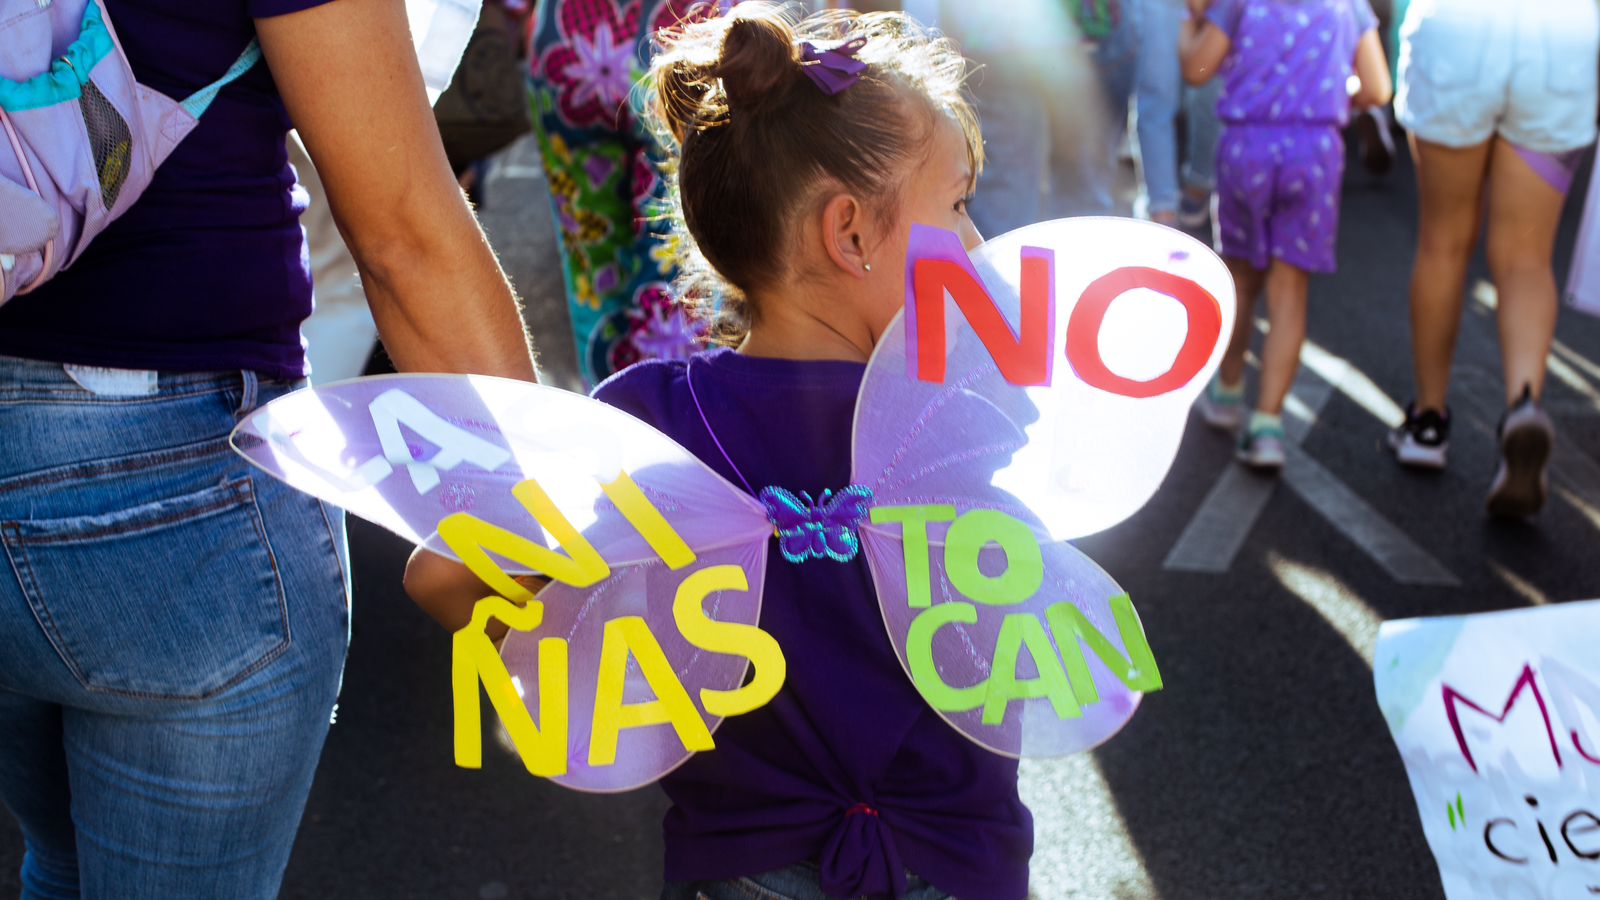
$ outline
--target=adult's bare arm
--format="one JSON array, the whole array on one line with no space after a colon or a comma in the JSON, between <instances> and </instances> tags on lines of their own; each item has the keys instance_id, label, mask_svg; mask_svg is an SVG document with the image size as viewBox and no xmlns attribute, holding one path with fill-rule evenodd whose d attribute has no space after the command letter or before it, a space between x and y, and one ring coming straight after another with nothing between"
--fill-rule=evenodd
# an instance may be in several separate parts
<instances>
[{"instance_id":1,"label":"adult's bare arm","mask_svg":"<svg viewBox=\"0 0 1600 900\"><path fill-rule=\"evenodd\" d=\"M1360 84L1358 91L1352 96L1352 104L1358 108L1379 106L1389 102L1393 95L1393 86L1388 63L1378 31L1374 29L1366 32L1360 38L1354 59L1353 67Z\"/></svg>"},{"instance_id":2,"label":"adult's bare arm","mask_svg":"<svg viewBox=\"0 0 1600 900\"><path fill-rule=\"evenodd\" d=\"M514 294L455 179L444 154L412 46L404 4L388 0L339 0L298 12L256 20L262 50L290 114L324 182L333 214L362 274L363 284L387 351L400 370L490 374L529 380L535 377L532 353Z\"/></svg>"},{"instance_id":3,"label":"adult's bare arm","mask_svg":"<svg viewBox=\"0 0 1600 900\"><path fill-rule=\"evenodd\" d=\"M1184 21L1180 27L1179 50L1181 73L1187 83L1193 85L1203 85L1214 77L1230 49L1231 41L1227 33L1214 23L1202 18L1192 18Z\"/></svg>"}]
</instances>

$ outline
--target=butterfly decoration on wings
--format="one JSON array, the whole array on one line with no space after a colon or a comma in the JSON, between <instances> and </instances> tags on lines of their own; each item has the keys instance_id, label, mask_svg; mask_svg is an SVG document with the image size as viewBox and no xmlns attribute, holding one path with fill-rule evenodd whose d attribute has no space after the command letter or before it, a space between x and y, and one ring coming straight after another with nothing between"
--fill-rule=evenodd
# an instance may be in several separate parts
<instances>
[{"instance_id":1,"label":"butterfly decoration on wings","mask_svg":"<svg viewBox=\"0 0 1600 900\"><path fill-rule=\"evenodd\" d=\"M955 234L918 225L910 235L904 308L876 346L856 399L849 485L769 485L754 494L729 482L669 438L630 415L581 395L534 384L476 376L398 375L358 379L297 391L248 416L232 436L235 448L268 474L470 567L492 590L453 639L456 763L481 766L481 699L488 697L529 771L580 791L622 791L655 781L698 752L713 751L720 722L763 706L781 690L787 669L782 646L759 627L764 577L768 565L831 566L865 556L889 637L912 684L949 725L990 751L1009 756L1057 756L1088 750L1114 735L1162 680L1131 598L1071 541L1129 518L1157 490L1176 455L1191 404L1217 367L1235 316L1232 280L1205 245L1169 228L1132 220L1088 217L1028 225L966 252ZM531 572L550 580L536 595L516 579ZM492 619L510 627L499 647L484 632Z\"/></svg>"}]
</instances>

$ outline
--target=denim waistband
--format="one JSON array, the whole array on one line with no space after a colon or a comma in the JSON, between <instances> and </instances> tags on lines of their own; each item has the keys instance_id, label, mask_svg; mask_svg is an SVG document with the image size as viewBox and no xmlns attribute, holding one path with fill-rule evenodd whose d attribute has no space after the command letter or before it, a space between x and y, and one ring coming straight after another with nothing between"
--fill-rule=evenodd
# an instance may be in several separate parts
<instances>
[{"instance_id":1,"label":"denim waistband","mask_svg":"<svg viewBox=\"0 0 1600 900\"><path fill-rule=\"evenodd\" d=\"M155 401L215 392L234 391L240 394L240 410L247 410L256 406L261 389L293 387L296 382L262 378L250 370L202 372L178 372L108 369L0 355L0 403L39 401L68 401L74 398L105 400Z\"/></svg>"}]
</instances>

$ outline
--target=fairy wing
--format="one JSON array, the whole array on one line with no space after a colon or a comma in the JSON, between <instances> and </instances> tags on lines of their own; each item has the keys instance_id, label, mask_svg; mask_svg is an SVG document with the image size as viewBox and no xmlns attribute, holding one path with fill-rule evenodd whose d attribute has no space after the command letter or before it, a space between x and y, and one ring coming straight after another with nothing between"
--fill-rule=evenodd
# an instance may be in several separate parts
<instances>
[{"instance_id":1,"label":"fairy wing","mask_svg":"<svg viewBox=\"0 0 1600 900\"><path fill-rule=\"evenodd\" d=\"M538 596L543 621L529 631L513 630L504 647L505 674L534 716L542 709L537 646L552 636L567 643L570 722L568 764L556 780L581 790L624 790L658 778L691 755L668 724L627 728L619 736L616 764L589 766L589 711L593 708L607 623L642 619L688 697L738 688L749 665L745 657L701 651L684 640L675 621L674 600L686 577L712 566L738 566L747 589L714 591L703 600L704 613L716 621L753 626L758 622L769 527L763 508L674 442L631 415L580 395L524 382L475 376L397 375L352 380L295 392L249 415L231 437L235 449L269 474L443 555L499 570L489 583L514 600L521 589L504 575L537 572L557 579ZM637 666L625 665L622 702L636 703L642 690ZM722 721L696 706L709 731Z\"/></svg>"},{"instance_id":2,"label":"fairy wing","mask_svg":"<svg viewBox=\"0 0 1600 900\"><path fill-rule=\"evenodd\" d=\"M1005 755L1058 755L1086 750L1111 737L1131 716L1142 693L1161 684L1133 605L1108 575L1066 540L1110 527L1138 510L1158 487L1177 452L1190 406L1218 364L1235 317L1232 283L1224 264L1205 246L1176 231L1134 220L1095 218L1041 222L993 239L968 256L953 233L915 227L907 261L907 308L883 336L864 376L854 425L854 481L873 490L873 522L861 530L887 629L906 670L930 704L968 738Z\"/></svg>"}]
</instances>

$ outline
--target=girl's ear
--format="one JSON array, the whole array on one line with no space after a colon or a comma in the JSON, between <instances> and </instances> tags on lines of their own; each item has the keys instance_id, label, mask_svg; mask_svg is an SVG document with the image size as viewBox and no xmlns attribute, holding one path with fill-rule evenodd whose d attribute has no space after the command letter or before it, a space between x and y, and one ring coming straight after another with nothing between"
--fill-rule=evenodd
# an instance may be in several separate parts
<instances>
[{"instance_id":1,"label":"girl's ear","mask_svg":"<svg viewBox=\"0 0 1600 900\"><path fill-rule=\"evenodd\" d=\"M864 279L870 271L868 220L864 207L853 195L841 192L828 197L822 209L822 238L828 258L842 273Z\"/></svg>"}]
</instances>

